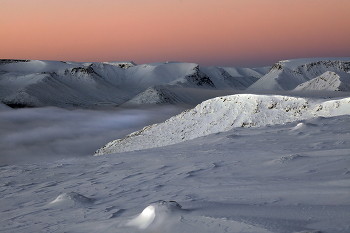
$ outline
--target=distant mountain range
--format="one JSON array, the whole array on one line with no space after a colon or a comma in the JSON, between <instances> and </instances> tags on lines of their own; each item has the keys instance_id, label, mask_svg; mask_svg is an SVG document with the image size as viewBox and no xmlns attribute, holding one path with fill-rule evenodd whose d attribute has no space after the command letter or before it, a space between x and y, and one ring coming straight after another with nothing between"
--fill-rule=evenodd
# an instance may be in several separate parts
<instances>
[{"instance_id":1,"label":"distant mountain range","mask_svg":"<svg viewBox=\"0 0 350 233\"><path fill-rule=\"evenodd\" d=\"M28 60L0 60L0 98L1 102L11 107L36 107L47 106L70 107L88 107L105 105L138 104L157 104L198 103L213 96L204 97L199 99L189 90L186 95L181 90L185 89L210 90L244 90L264 75L270 67L253 69L247 68L201 67L194 63L167 62L138 65L132 62L79 63L75 62Z\"/></svg>"},{"instance_id":2,"label":"distant mountain range","mask_svg":"<svg viewBox=\"0 0 350 233\"><path fill-rule=\"evenodd\" d=\"M0 101L5 105L16 108L21 107L39 107L46 106L69 107L89 107L109 105L118 106L153 104L198 104L205 100L219 96L238 93L252 93L292 91L296 93L308 91L340 91L345 92L350 90L350 58L306 58L281 61L271 67L255 68L211 67L202 67L194 63L166 62L138 65L132 62L102 62L84 63L57 61L23 60L0 60ZM225 93L216 91L226 91Z\"/></svg>"}]
</instances>

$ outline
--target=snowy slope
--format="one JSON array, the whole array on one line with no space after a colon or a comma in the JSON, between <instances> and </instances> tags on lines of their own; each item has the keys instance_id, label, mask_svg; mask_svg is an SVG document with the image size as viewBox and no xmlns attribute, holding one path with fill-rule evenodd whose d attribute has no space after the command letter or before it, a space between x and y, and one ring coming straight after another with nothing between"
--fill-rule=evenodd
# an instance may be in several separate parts
<instances>
[{"instance_id":1,"label":"snowy slope","mask_svg":"<svg viewBox=\"0 0 350 233\"><path fill-rule=\"evenodd\" d=\"M350 58L346 57L344 58L313 58L297 59L281 61L277 63L273 66L269 72L256 82L247 89L249 91L280 91L291 90L300 84L308 81L319 76L328 71L339 72L345 72L345 73L350 71Z\"/></svg>"},{"instance_id":2,"label":"snowy slope","mask_svg":"<svg viewBox=\"0 0 350 233\"><path fill-rule=\"evenodd\" d=\"M223 95L221 94L206 90L216 90L231 91L231 92L244 90L255 82L265 74L268 70L268 68L233 68L227 67L223 68L219 67L201 67L197 66L193 68L195 72L192 74L160 86L153 86L123 104L124 105L155 104L197 104L208 99Z\"/></svg>"},{"instance_id":3,"label":"snowy slope","mask_svg":"<svg viewBox=\"0 0 350 233\"><path fill-rule=\"evenodd\" d=\"M314 91L318 90L337 91L350 91L350 73L344 73L327 71L323 74L311 80L301 84L297 86L294 90L295 91Z\"/></svg>"},{"instance_id":4,"label":"snowy slope","mask_svg":"<svg viewBox=\"0 0 350 233\"><path fill-rule=\"evenodd\" d=\"M139 94L130 100L124 103L123 102L123 106L132 105L156 104L187 104L195 102L189 97L183 96L185 95L180 95L176 93L176 87L169 85L156 85L150 87L145 91Z\"/></svg>"},{"instance_id":5,"label":"snowy slope","mask_svg":"<svg viewBox=\"0 0 350 233\"><path fill-rule=\"evenodd\" d=\"M348 114L350 114L350 98L335 100L300 98L284 96L252 95L250 94L242 94L215 98L208 100L193 108L169 119L163 123L148 126L139 131L129 134L125 139L118 139L107 144L94 153L97 155L137 150L169 145L207 135L230 130L237 127L258 127L283 123L312 118L318 116L327 117Z\"/></svg>"},{"instance_id":6,"label":"snowy slope","mask_svg":"<svg viewBox=\"0 0 350 233\"><path fill-rule=\"evenodd\" d=\"M339 116L330 118L319 117L304 121L258 128L239 128L223 133L214 134L170 146L105 156L98 156L81 159L69 159L47 163L32 163L0 167L0 229L2 233L28 232L121 233L150 232L173 233L211 233L215 232L252 233L341 233L350 232L349 218L350 214L350 155L350 116Z\"/></svg>"},{"instance_id":7,"label":"snowy slope","mask_svg":"<svg viewBox=\"0 0 350 233\"><path fill-rule=\"evenodd\" d=\"M22 60L0 60L0 100L7 105L14 107L25 107L56 106L60 107L75 106L86 107L98 105L119 105L135 97L145 91L142 95L142 99L151 104L156 103L154 93L146 89L159 85L181 88L222 89L242 89L254 82L261 73L251 69L241 70L242 75L234 78L221 68L213 68L221 71L219 73L211 72L207 75L196 63L167 62L137 65L132 62L119 62L85 63L54 61ZM164 103L177 103L180 96L171 95L164 93L158 88L159 98ZM138 100L133 100L132 103L138 103ZM164 99L161 95L169 97ZM167 92L171 91L163 89Z\"/></svg>"},{"instance_id":8,"label":"snowy slope","mask_svg":"<svg viewBox=\"0 0 350 233\"><path fill-rule=\"evenodd\" d=\"M259 73L252 69L246 68L232 68L212 67L202 67L201 70L210 77L216 87L220 89L231 89L244 90L255 82L265 74L266 74L268 70L263 74Z\"/></svg>"}]
</instances>

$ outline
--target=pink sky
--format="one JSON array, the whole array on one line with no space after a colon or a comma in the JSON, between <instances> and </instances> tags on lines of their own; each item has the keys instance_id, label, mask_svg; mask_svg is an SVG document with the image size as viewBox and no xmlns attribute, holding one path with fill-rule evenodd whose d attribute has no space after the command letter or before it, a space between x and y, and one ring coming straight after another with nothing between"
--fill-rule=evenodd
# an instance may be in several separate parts
<instances>
[{"instance_id":1,"label":"pink sky","mask_svg":"<svg viewBox=\"0 0 350 233\"><path fill-rule=\"evenodd\" d=\"M203 66L217 65L222 66L251 67L270 65L279 60L307 57L335 57L350 56L350 34L349 25L350 0L344 0L0 0L0 58L78 61L133 61L138 64L165 61L195 62Z\"/></svg>"}]
</instances>

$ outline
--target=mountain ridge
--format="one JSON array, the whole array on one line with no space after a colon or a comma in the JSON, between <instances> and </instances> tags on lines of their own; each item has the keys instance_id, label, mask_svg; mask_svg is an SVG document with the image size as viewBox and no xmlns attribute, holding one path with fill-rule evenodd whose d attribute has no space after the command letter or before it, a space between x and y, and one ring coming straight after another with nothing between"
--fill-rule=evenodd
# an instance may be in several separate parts
<instances>
[{"instance_id":1,"label":"mountain ridge","mask_svg":"<svg viewBox=\"0 0 350 233\"><path fill-rule=\"evenodd\" d=\"M304 83L298 85L294 90L295 91L315 91L319 90L334 91L350 91L350 74L346 73L327 71L321 75Z\"/></svg>"},{"instance_id":2,"label":"mountain ridge","mask_svg":"<svg viewBox=\"0 0 350 233\"><path fill-rule=\"evenodd\" d=\"M328 71L338 72L342 72L346 73L350 71L350 57L345 57L343 58L319 58L297 59L281 61L274 64L272 68L261 78L256 82L246 89L249 91L287 91L291 90L295 88L300 84L308 81L319 76Z\"/></svg>"},{"instance_id":3,"label":"mountain ridge","mask_svg":"<svg viewBox=\"0 0 350 233\"><path fill-rule=\"evenodd\" d=\"M242 79L241 83L251 84L251 77L247 77L247 81L243 81L246 77L242 75L238 79L224 73L228 77L221 77L217 74L205 73L199 65L195 63L163 62L137 65L133 62L86 62L80 63L76 62L33 60L0 60L0 101L9 106L16 107L41 107L46 106L69 107L87 107L105 105L112 105L117 106L130 100L143 92L144 99L151 92L146 90L153 86L164 86L168 92L172 87L185 88L213 89L230 89L235 90L235 84L224 84L229 83L233 80ZM167 104L176 103L177 101L170 98L172 96L178 99L182 97L171 95L160 103ZM261 72L251 70L252 74L254 71L257 77L262 76ZM159 98L165 94L158 88ZM157 104L157 101L153 102L151 100L147 101L152 104ZM249 73L250 69L246 68L246 73ZM221 84L219 88L214 83ZM228 68L233 71L236 68ZM242 89L242 84L241 85L238 89ZM182 101L186 101L185 97Z\"/></svg>"},{"instance_id":4,"label":"mountain ridge","mask_svg":"<svg viewBox=\"0 0 350 233\"><path fill-rule=\"evenodd\" d=\"M203 102L192 109L187 110L178 115L171 118L162 123L147 126L140 130L130 134L123 139L118 139L108 143L96 151L94 155L98 155L145 149L175 144L184 141L212 134L230 130L239 127L259 127L269 125L279 124L317 117L325 117L350 114L350 98L337 99L333 100L316 98L308 98L274 95L276 96L264 95L241 94L214 98Z\"/></svg>"}]
</instances>

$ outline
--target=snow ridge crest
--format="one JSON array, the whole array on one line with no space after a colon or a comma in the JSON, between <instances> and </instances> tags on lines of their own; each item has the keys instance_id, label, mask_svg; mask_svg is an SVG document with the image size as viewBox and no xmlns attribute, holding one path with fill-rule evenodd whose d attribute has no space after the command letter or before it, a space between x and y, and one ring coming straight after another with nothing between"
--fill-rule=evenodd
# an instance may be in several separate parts
<instances>
[{"instance_id":1,"label":"snow ridge crest","mask_svg":"<svg viewBox=\"0 0 350 233\"><path fill-rule=\"evenodd\" d=\"M107 144L95 152L96 155L115 153L159 147L173 144L211 134L230 130L236 127L258 127L302 120L320 116L325 117L350 114L350 98L339 99L335 100L306 98L274 95L275 96L265 95L241 94L210 99L204 102L191 109L169 119L163 123L151 125L129 135L123 139L118 139Z\"/></svg>"}]
</instances>

